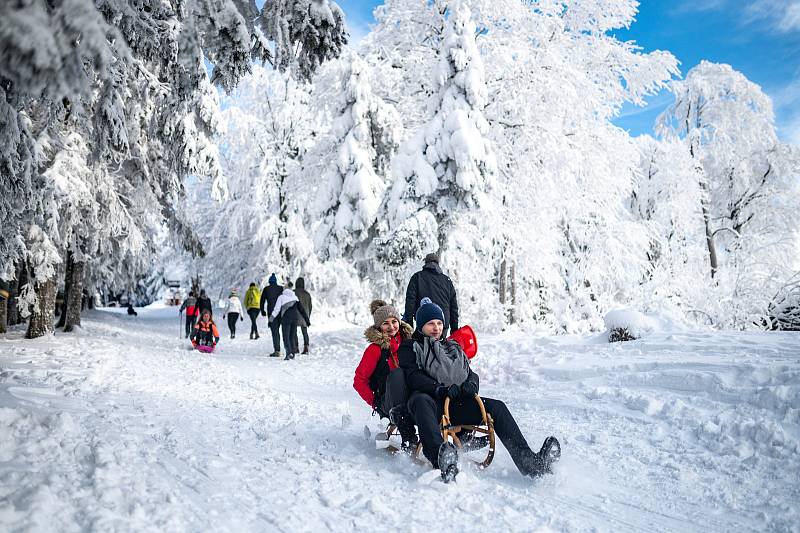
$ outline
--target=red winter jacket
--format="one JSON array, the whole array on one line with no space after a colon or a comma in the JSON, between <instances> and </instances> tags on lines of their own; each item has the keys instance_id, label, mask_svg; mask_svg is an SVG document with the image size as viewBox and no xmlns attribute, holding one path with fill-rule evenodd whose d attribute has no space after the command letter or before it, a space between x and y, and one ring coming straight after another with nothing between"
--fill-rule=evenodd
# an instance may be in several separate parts
<instances>
[{"instance_id":1,"label":"red winter jacket","mask_svg":"<svg viewBox=\"0 0 800 533\"><path fill-rule=\"evenodd\" d=\"M370 379L377 366L381 356L382 349L387 348L391 350L391 356L388 360L389 369L399 368L399 362L397 354L400 343L406 338L410 337L413 328L402 322L400 330L396 336L390 338L374 326L370 326L365 332L365 337L371 343L366 349L355 371L353 387L370 407L374 407L374 393L370 386Z\"/></svg>"}]
</instances>

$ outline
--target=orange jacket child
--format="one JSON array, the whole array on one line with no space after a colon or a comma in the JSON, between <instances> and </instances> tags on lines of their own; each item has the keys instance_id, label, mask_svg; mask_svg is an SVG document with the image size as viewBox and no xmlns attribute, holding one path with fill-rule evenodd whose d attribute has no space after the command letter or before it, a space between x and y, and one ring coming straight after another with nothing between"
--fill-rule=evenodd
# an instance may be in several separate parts
<instances>
[{"instance_id":1,"label":"orange jacket child","mask_svg":"<svg viewBox=\"0 0 800 533\"><path fill-rule=\"evenodd\" d=\"M191 340L193 346L201 345L214 347L219 341L219 333L216 325L211 317L210 311L205 310L200 319L195 325Z\"/></svg>"}]
</instances>

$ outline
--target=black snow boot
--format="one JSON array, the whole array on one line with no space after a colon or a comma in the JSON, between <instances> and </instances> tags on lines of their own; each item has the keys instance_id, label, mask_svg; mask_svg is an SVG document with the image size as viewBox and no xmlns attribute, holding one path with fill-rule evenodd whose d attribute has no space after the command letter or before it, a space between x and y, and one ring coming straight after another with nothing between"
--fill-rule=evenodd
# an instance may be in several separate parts
<instances>
[{"instance_id":1,"label":"black snow boot","mask_svg":"<svg viewBox=\"0 0 800 533\"><path fill-rule=\"evenodd\" d=\"M552 465L560 459L561 450L559 441L555 437L551 436L546 438L539 452L532 456L528 474L531 478L536 478L548 473L552 475Z\"/></svg>"},{"instance_id":2,"label":"black snow boot","mask_svg":"<svg viewBox=\"0 0 800 533\"><path fill-rule=\"evenodd\" d=\"M438 465L441 473L441 477L444 482L448 483L455 480L458 473L458 451L454 444L450 442L443 442L439 449L438 456Z\"/></svg>"},{"instance_id":3,"label":"black snow boot","mask_svg":"<svg viewBox=\"0 0 800 533\"><path fill-rule=\"evenodd\" d=\"M546 473L552 473L552 465L560 459L561 453L561 449L559 441L553 436L550 436L545 439L540 451L539 455L542 459L544 467Z\"/></svg>"}]
</instances>

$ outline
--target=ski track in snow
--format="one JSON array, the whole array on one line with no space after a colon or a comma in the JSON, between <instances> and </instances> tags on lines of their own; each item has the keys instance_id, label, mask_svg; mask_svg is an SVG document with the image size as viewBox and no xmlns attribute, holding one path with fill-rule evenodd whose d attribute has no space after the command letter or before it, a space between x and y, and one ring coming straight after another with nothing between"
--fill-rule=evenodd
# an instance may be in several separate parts
<instances>
[{"instance_id":1,"label":"ski track in snow","mask_svg":"<svg viewBox=\"0 0 800 533\"><path fill-rule=\"evenodd\" d=\"M482 394L505 400L535 450L549 433L559 437L564 452L555 474L534 482L521 477L501 445L491 468L480 472L464 461L456 484L444 485L429 467L377 450L364 436L365 424L374 433L384 428L352 389L352 374L365 346L360 327L342 324L311 328L313 354L291 362L265 357L272 348L266 326L259 341L247 340L248 322L240 322L240 338L228 341L226 325L218 352L208 357L189 350L179 335L176 309L146 309L133 319L116 311L87 312L79 333L26 341L16 327L0 345L0 531L351 531L377 528L427 531L446 521L448 531L800 531L800 335L793 333L685 332L651 335L646 340L610 345L591 337L536 337L512 333L480 340L480 353L473 363L482 380Z\"/></svg>"}]
</instances>

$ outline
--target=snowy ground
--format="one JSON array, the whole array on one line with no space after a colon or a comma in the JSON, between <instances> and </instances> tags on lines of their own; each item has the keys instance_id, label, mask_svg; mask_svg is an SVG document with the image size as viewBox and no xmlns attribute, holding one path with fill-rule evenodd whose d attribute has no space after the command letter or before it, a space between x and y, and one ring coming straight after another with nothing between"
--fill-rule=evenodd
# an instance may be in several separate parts
<instances>
[{"instance_id":1,"label":"snowy ground","mask_svg":"<svg viewBox=\"0 0 800 533\"><path fill-rule=\"evenodd\" d=\"M217 355L206 356L186 350L175 309L150 309L133 318L105 310L87 314L80 333L25 342L19 329L0 341L0 531L340 531L369 530L430 531L447 521L453 531L746 531L751 530L800 531L800 334L678 333L653 335L646 340L608 346L592 338L564 337L532 338L517 334L481 340L481 352L475 362L485 395L505 399L535 449L549 433L560 437L564 455L553 476L534 482L521 478L502 448L489 470L477 471L464 464L457 483L443 486L430 469L403 457L390 457L365 440L364 425L375 431L381 427L351 387L353 370L363 350L360 327L314 324L312 355L290 362L268 358L270 340L249 341L244 321L238 340L223 340Z\"/></svg>"}]
</instances>

